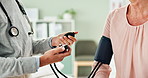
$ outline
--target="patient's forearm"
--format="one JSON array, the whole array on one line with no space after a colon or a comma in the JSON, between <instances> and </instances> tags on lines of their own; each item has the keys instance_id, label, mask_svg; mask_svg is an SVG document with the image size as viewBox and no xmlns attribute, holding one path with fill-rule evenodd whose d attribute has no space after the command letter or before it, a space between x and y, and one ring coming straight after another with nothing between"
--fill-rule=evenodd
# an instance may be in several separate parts
<instances>
[{"instance_id":1,"label":"patient's forearm","mask_svg":"<svg viewBox=\"0 0 148 78\"><path fill-rule=\"evenodd\" d=\"M109 77L111 70L110 66L106 64L102 64L98 71L96 73L94 78L109 78ZM94 62L94 65L91 67L94 68L97 63L98 62Z\"/></svg>"}]
</instances>

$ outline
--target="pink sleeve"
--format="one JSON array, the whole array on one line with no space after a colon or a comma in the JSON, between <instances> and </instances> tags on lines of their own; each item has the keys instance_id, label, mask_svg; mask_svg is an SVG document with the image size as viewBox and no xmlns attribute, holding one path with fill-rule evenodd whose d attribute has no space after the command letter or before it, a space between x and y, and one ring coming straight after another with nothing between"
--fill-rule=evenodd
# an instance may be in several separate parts
<instances>
[{"instance_id":1,"label":"pink sleeve","mask_svg":"<svg viewBox=\"0 0 148 78\"><path fill-rule=\"evenodd\" d=\"M103 35L104 36L110 38L110 29L111 25L110 27L111 21L111 17L112 19L113 14L115 11L115 10L109 14L107 18L104 30Z\"/></svg>"},{"instance_id":2,"label":"pink sleeve","mask_svg":"<svg viewBox=\"0 0 148 78\"><path fill-rule=\"evenodd\" d=\"M106 64L102 64L98 71L96 73L94 78L109 78L109 77L111 70L110 66ZM94 68L97 63L95 60L93 67L92 65L92 68Z\"/></svg>"}]
</instances>

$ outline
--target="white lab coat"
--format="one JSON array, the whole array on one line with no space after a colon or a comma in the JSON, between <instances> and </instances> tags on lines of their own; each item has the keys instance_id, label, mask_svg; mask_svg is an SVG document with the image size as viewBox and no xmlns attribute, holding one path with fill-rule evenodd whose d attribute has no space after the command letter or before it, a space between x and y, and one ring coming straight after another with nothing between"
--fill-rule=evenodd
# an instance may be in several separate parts
<instances>
[{"instance_id":1,"label":"white lab coat","mask_svg":"<svg viewBox=\"0 0 148 78\"><path fill-rule=\"evenodd\" d=\"M20 10L15 0L0 0L0 1L3 5L9 16L12 22L13 26L17 27L19 31L19 35L16 37L11 37L8 32L8 31L10 27L10 23L9 25L8 19L2 9L0 7L0 78L6 78L12 76L16 76L10 78L25 78L27 77L23 74L28 74L36 72L38 67L37 64L37 60L35 57L31 57L32 54L41 53L43 53L48 50L52 48L49 47L49 38L47 39L37 41L33 41L31 35L28 35L28 32L31 31L30 26L28 22L25 17ZM17 76L19 77L16 77Z\"/></svg>"}]
</instances>

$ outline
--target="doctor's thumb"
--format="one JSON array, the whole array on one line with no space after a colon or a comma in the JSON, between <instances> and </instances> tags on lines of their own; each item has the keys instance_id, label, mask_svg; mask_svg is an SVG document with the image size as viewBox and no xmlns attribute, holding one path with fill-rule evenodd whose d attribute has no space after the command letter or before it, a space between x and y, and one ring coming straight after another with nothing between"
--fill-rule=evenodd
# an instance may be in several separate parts
<instances>
[{"instance_id":1,"label":"doctor's thumb","mask_svg":"<svg viewBox=\"0 0 148 78\"><path fill-rule=\"evenodd\" d=\"M57 54L64 51L66 49L63 47L60 47L53 49L53 53L56 54Z\"/></svg>"}]
</instances>

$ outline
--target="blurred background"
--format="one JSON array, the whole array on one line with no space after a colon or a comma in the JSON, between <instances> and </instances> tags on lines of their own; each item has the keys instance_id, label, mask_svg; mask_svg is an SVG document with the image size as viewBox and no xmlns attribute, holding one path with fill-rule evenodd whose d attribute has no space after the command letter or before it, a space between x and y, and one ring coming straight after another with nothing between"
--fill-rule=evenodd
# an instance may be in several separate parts
<instances>
[{"instance_id":1,"label":"blurred background","mask_svg":"<svg viewBox=\"0 0 148 78\"><path fill-rule=\"evenodd\" d=\"M77 78L86 78L89 74L91 70L91 66L93 62L93 58L95 54L95 50L102 34L104 27L105 22L108 15L111 11L115 9L128 4L128 0L22 0L23 5L24 5L28 15L30 19L35 33L34 34L34 39L36 40L54 36L60 33L70 31L77 31L80 33L75 36L79 40L72 46L73 50L72 55L64 59L57 67L62 67L60 68L59 68L62 72L72 77ZM115 78L115 71L114 62L113 60L111 64L112 70L112 72L110 78ZM42 68L44 69L40 71L45 71L49 69L45 68L47 69ZM39 73L42 74L42 72Z\"/></svg>"}]
</instances>

